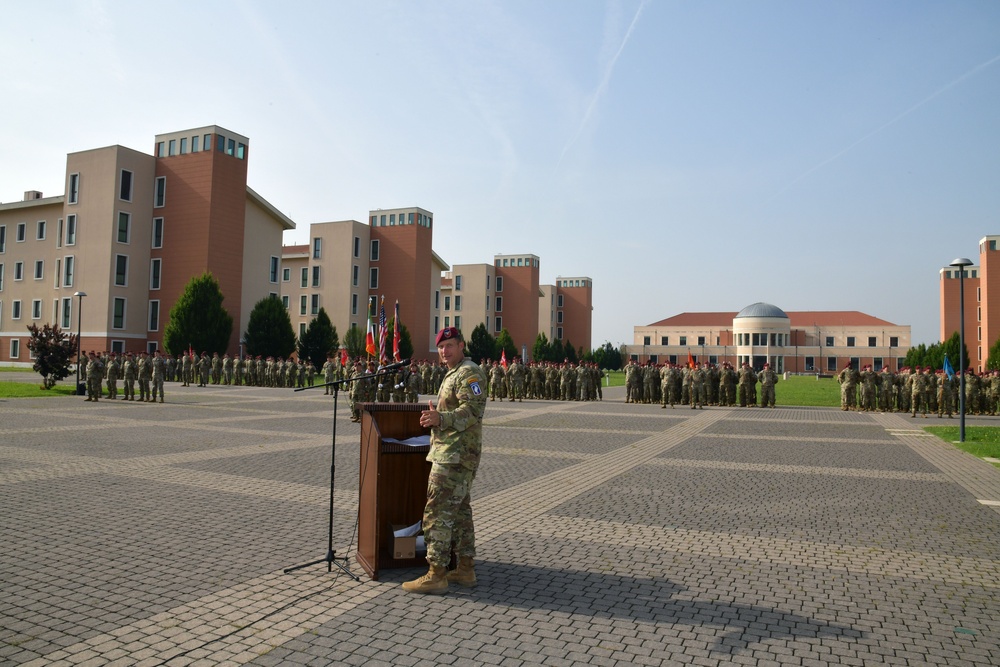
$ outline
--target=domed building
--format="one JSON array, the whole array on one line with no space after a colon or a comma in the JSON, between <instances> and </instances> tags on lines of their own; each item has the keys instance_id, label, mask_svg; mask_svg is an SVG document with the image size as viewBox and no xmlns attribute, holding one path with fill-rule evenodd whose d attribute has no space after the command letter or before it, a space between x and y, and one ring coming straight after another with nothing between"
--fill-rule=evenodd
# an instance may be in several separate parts
<instances>
[{"instance_id":1,"label":"domed building","mask_svg":"<svg viewBox=\"0 0 1000 667\"><path fill-rule=\"evenodd\" d=\"M759 302L747 306L737 312L685 312L645 326L635 326L633 344L626 346L629 357L637 362L671 363L683 365L691 361L740 365L746 361L759 371L766 362L780 373L835 373L848 364L858 368L871 364L877 371L886 366L896 372L910 347L910 326L895 324L858 311L807 311L787 312L772 304Z\"/></svg>"}]
</instances>

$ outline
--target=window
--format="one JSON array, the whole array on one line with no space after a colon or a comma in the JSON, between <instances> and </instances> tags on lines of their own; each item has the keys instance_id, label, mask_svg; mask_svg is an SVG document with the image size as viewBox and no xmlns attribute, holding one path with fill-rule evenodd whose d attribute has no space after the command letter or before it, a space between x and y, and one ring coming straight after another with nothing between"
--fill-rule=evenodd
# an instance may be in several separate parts
<instances>
[{"instance_id":1,"label":"window","mask_svg":"<svg viewBox=\"0 0 1000 667\"><path fill-rule=\"evenodd\" d=\"M168 140L168 156L172 156L176 155L177 143L175 139Z\"/></svg>"},{"instance_id":2,"label":"window","mask_svg":"<svg viewBox=\"0 0 1000 667\"><path fill-rule=\"evenodd\" d=\"M461 329L461 318L460 316L456 316L454 326L457 328Z\"/></svg>"},{"instance_id":3,"label":"window","mask_svg":"<svg viewBox=\"0 0 1000 667\"><path fill-rule=\"evenodd\" d=\"M19 281L23 280L23 262L19 261L15 263L14 276L14 281Z\"/></svg>"},{"instance_id":4,"label":"window","mask_svg":"<svg viewBox=\"0 0 1000 667\"><path fill-rule=\"evenodd\" d=\"M455 310L460 312L461 308L461 302L462 298L461 295L455 295Z\"/></svg>"},{"instance_id":5,"label":"window","mask_svg":"<svg viewBox=\"0 0 1000 667\"><path fill-rule=\"evenodd\" d=\"M876 347L877 343L876 342L876 337L872 336L871 336L869 337L868 338L868 346L871 347Z\"/></svg>"},{"instance_id":6,"label":"window","mask_svg":"<svg viewBox=\"0 0 1000 667\"><path fill-rule=\"evenodd\" d=\"M119 212L117 228L117 243L127 244L129 242L130 220L130 214L126 212Z\"/></svg>"},{"instance_id":7,"label":"window","mask_svg":"<svg viewBox=\"0 0 1000 667\"><path fill-rule=\"evenodd\" d=\"M317 288L320 286L320 268L322 267L316 266L312 266L312 287Z\"/></svg>"},{"instance_id":8,"label":"window","mask_svg":"<svg viewBox=\"0 0 1000 667\"><path fill-rule=\"evenodd\" d=\"M379 261L379 240L371 240L370 249L370 261Z\"/></svg>"},{"instance_id":9,"label":"window","mask_svg":"<svg viewBox=\"0 0 1000 667\"><path fill-rule=\"evenodd\" d=\"M235 155L235 146L236 142L233 138L229 138L227 141L226 154L231 156Z\"/></svg>"},{"instance_id":10,"label":"window","mask_svg":"<svg viewBox=\"0 0 1000 667\"><path fill-rule=\"evenodd\" d=\"M359 265L352 265L352 286L357 287L359 284Z\"/></svg>"},{"instance_id":11,"label":"window","mask_svg":"<svg viewBox=\"0 0 1000 667\"><path fill-rule=\"evenodd\" d=\"M833 347L834 345L834 337L832 336L829 336L825 337L825 343L826 347Z\"/></svg>"},{"instance_id":12,"label":"window","mask_svg":"<svg viewBox=\"0 0 1000 667\"><path fill-rule=\"evenodd\" d=\"M236 157L239 159L245 159L246 148L245 144L239 142L237 145Z\"/></svg>"},{"instance_id":13,"label":"window","mask_svg":"<svg viewBox=\"0 0 1000 667\"><path fill-rule=\"evenodd\" d=\"M321 259L322 238L313 238L313 259Z\"/></svg>"},{"instance_id":14,"label":"window","mask_svg":"<svg viewBox=\"0 0 1000 667\"><path fill-rule=\"evenodd\" d=\"M370 268L369 283L369 289L378 289L378 269L379 268L375 267Z\"/></svg>"},{"instance_id":15,"label":"window","mask_svg":"<svg viewBox=\"0 0 1000 667\"><path fill-rule=\"evenodd\" d=\"M2 225L0 228L0 253L5 253L6 237L6 225Z\"/></svg>"},{"instance_id":16,"label":"window","mask_svg":"<svg viewBox=\"0 0 1000 667\"><path fill-rule=\"evenodd\" d=\"M216 135L216 147L218 152L225 152L225 137L222 135Z\"/></svg>"},{"instance_id":17,"label":"window","mask_svg":"<svg viewBox=\"0 0 1000 667\"><path fill-rule=\"evenodd\" d=\"M299 335L298 335L300 339L304 337L305 335L306 327L306 323L302 322L299 325Z\"/></svg>"},{"instance_id":18,"label":"window","mask_svg":"<svg viewBox=\"0 0 1000 667\"><path fill-rule=\"evenodd\" d=\"M71 246L75 245L77 229L77 216L74 214L69 214L66 219L66 232L65 245Z\"/></svg>"},{"instance_id":19,"label":"window","mask_svg":"<svg viewBox=\"0 0 1000 667\"><path fill-rule=\"evenodd\" d=\"M191 138L191 151L194 153L200 151L200 139L201 139L200 135L196 135Z\"/></svg>"},{"instance_id":20,"label":"window","mask_svg":"<svg viewBox=\"0 0 1000 667\"><path fill-rule=\"evenodd\" d=\"M11 339L10 348L10 358L15 359L19 358L19 353L20 343L19 339Z\"/></svg>"},{"instance_id":21,"label":"window","mask_svg":"<svg viewBox=\"0 0 1000 667\"><path fill-rule=\"evenodd\" d=\"M154 194L154 207L159 208L165 206L165 193L166 177L161 176L155 179Z\"/></svg>"},{"instance_id":22,"label":"window","mask_svg":"<svg viewBox=\"0 0 1000 667\"><path fill-rule=\"evenodd\" d=\"M75 173L69 175L69 183L67 189L67 194L68 204L77 204L79 200L79 193L80 177L79 173Z\"/></svg>"},{"instance_id":23,"label":"window","mask_svg":"<svg viewBox=\"0 0 1000 667\"><path fill-rule=\"evenodd\" d=\"M447 315L444 319L444 327L447 328L450 326L450 317L447 317Z\"/></svg>"},{"instance_id":24,"label":"window","mask_svg":"<svg viewBox=\"0 0 1000 667\"><path fill-rule=\"evenodd\" d=\"M826 370L829 372L835 372L838 370L837 365L837 358L833 357L827 357L827 366Z\"/></svg>"},{"instance_id":25,"label":"window","mask_svg":"<svg viewBox=\"0 0 1000 667\"><path fill-rule=\"evenodd\" d=\"M495 312L502 312L502 308L503 298L504 297L498 296L496 297L495 298Z\"/></svg>"},{"instance_id":26,"label":"window","mask_svg":"<svg viewBox=\"0 0 1000 667\"><path fill-rule=\"evenodd\" d=\"M460 275L456 275L455 278L455 290L458 291L462 289L462 276Z\"/></svg>"},{"instance_id":27,"label":"window","mask_svg":"<svg viewBox=\"0 0 1000 667\"><path fill-rule=\"evenodd\" d=\"M559 323L563 323L564 319L564 315L563 311L558 311L557 314L557 322Z\"/></svg>"},{"instance_id":28,"label":"window","mask_svg":"<svg viewBox=\"0 0 1000 667\"><path fill-rule=\"evenodd\" d=\"M282 295L281 299L283 307L287 310L289 309L290 305L290 299L289 295Z\"/></svg>"},{"instance_id":29,"label":"window","mask_svg":"<svg viewBox=\"0 0 1000 667\"><path fill-rule=\"evenodd\" d=\"M74 260L74 256L68 256L64 258L63 273L63 287L72 287L74 279Z\"/></svg>"},{"instance_id":30,"label":"window","mask_svg":"<svg viewBox=\"0 0 1000 667\"><path fill-rule=\"evenodd\" d=\"M434 298L434 308L435 310L440 308L440 291L436 290L435 289ZM437 330L435 327L435 331Z\"/></svg>"},{"instance_id":31,"label":"window","mask_svg":"<svg viewBox=\"0 0 1000 667\"><path fill-rule=\"evenodd\" d=\"M54 279L54 288L59 288L62 274L62 266L60 258L56 258L55 262Z\"/></svg>"},{"instance_id":32,"label":"window","mask_svg":"<svg viewBox=\"0 0 1000 667\"><path fill-rule=\"evenodd\" d=\"M21 318L21 300L12 300L12 319L17 320Z\"/></svg>"},{"instance_id":33,"label":"window","mask_svg":"<svg viewBox=\"0 0 1000 667\"><path fill-rule=\"evenodd\" d=\"M561 327L557 327L557 333L556 331L557 339L562 340L563 338L563 328Z\"/></svg>"},{"instance_id":34,"label":"window","mask_svg":"<svg viewBox=\"0 0 1000 667\"><path fill-rule=\"evenodd\" d=\"M127 286L127 280L128 258L126 255L116 255L115 286Z\"/></svg>"},{"instance_id":35,"label":"window","mask_svg":"<svg viewBox=\"0 0 1000 667\"><path fill-rule=\"evenodd\" d=\"M311 294L311 306L310 311L312 315L317 315L319 308L319 294Z\"/></svg>"},{"instance_id":36,"label":"window","mask_svg":"<svg viewBox=\"0 0 1000 667\"><path fill-rule=\"evenodd\" d=\"M159 290L161 282L161 268L162 260L159 258L155 258L151 260L150 281L150 290Z\"/></svg>"},{"instance_id":37,"label":"window","mask_svg":"<svg viewBox=\"0 0 1000 667\"><path fill-rule=\"evenodd\" d=\"M356 258L360 256L360 237L354 237L353 254Z\"/></svg>"},{"instance_id":38,"label":"window","mask_svg":"<svg viewBox=\"0 0 1000 667\"><path fill-rule=\"evenodd\" d=\"M114 329L125 329L126 298L116 297L113 303L113 321L112 325Z\"/></svg>"},{"instance_id":39,"label":"window","mask_svg":"<svg viewBox=\"0 0 1000 667\"><path fill-rule=\"evenodd\" d=\"M279 258L273 255L270 259L269 281L272 283L278 283Z\"/></svg>"},{"instance_id":40,"label":"window","mask_svg":"<svg viewBox=\"0 0 1000 667\"><path fill-rule=\"evenodd\" d=\"M290 282L290 268L286 268L288 267L282 269L282 282Z\"/></svg>"},{"instance_id":41,"label":"window","mask_svg":"<svg viewBox=\"0 0 1000 667\"><path fill-rule=\"evenodd\" d=\"M357 315L358 311L358 296L356 293L352 293L351 298L351 315Z\"/></svg>"},{"instance_id":42,"label":"window","mask_svg":"<svg viewBox=\"0 0 1000 667\"><path fill-rule=\"evenodd\" d=\"M683 346L687 345L687 337L685 336L680 336L679 343L679 345Z\"/></svg>"},{"instance_id":43,"label":"window","mask_svg":"<svg viewBox=\"0 0 1000 667\"><path fill-rule=\"evenodd\" d=\"M127 170L122 170L120 177L120 199L124 201L132 201L132 172Z\"/></svg>"},{"instance_id":44,"label":"window","mask_svg":"<svg viewBox=\"0 0 1000 667\"><path fill-rule=\"evenodd\" d=\"M698 336L698 341L697 345L702 346L706 344L706 337L702 336Z\"/></svg>"},{"instance_id":45,"label":"window","mask_svg":"<svg viewBox=\"0 0 1000 667\"><path fill-rule=\"evenodd\" d=\"M64 220L60 218L57 222L57 232L56 247L61 248L63 244L64 232L64 226L65 228Z\"/></svg>"},{"instance_id":46,"label":"window","mask_svg":"<svg viewBox=\"0 0 1000 667\"><path fill-rule=\"evenodd\" d=\"M36 299L32 301L32 319L36 320L41 319L42 303L41 299Z\"/></svg>"},{"instance_id":47,"label":"window","mask_svg":"<svg viewBox=\"0 0 1000 667\"><path fill-rule=\"evenodd\" d=\"M72 324L72 298L67 297L62 299L62 310L61 327L64 329L69 329Z\"/></svg>"},{"instance_id":48,"label":"window","mask_svg":"<svg viewBox=\"0 0 1000 667\"><path fill-rule=\"evenodd\" d=\"M36 223L36 240L44 240L46 237L46 220L41 220Z\"/></svg>"},{"instance_id":49,"label":"window","mask_svg":"<svg viewBox=\"0 0 1000 667\"><path fill-rule=\"evenodd\" d=\"M44 260L36 260L34 267L34 280L40 280L43 278L44 270Z\"/></svg>"},{"instance_id":50,"label":"window","mask_svg":"<svg viewBox=\"0 0 1000 667\"><path fill-rule=\"evenodd\" d=\"M890 337L889 347L897 347L899 346L898 337Z\"/></svg>"},{"instance_id":51,"label":"window","mask_svg":"<svg viewBox=\"0 0 1000 667\"><path fill-rule=\"evenodd\" d=\"M152 234L151 247L154 249L162 248L163 244L163 236L164 218L161 217L152 219Z\"/></svg>"},{"instance_id":52,"label":"window","mask_svg":"<svg viewBox=\"0 0 1000 667\"><path fill-rule=\"evenodd\" d=\"M187 138L185 137L180 139L180 154L183 154L182 155L187 153Z\"/></svg>"},{"instance_id":53,"label":"window","mask_svg":"<svg viewBox=\"0 0 1000 667\"><path fill-rule=\"evenodd\" d=\"M643 345L645 346L650 345L651 341L651 337L649 336L644 336L643 341Z\"/></svg>"},{"instance_id":54,"label":"window","mask_svg":"<svg viewBox=\"0 0 1000 667\"><path fill-rule=\"evenodd\" d=\"M503 277L501 276L497 276L495 280L496 287L494 291L499 292L503 291Z\"/></svg>"},{"instance_id":55,"label":"window","mask_svg":"<svg viewBox=\"0 0 1000 667\"><path fill-rule=\"evenodd\" d=\"M557 298L557 307L562 308L564 305L564 295L560 294L559 294Z\"/></svg>"},{"instance_id":56,"label":"window","mask_svg":"<svg viewBox=\"0 0 1000 667\"><path fill-rule=\"evenodd\" d=\"M16 231L16 242L24 242L26 238L26 223L22 222L17 224Z\"/></svg>"},{"instance_id":57,"label":"window","mask_svg":"<svg viewBox=\"0 0 1000 667\"><path fill-rule=\"evenodd\" d=\"M855 345L855 337L851 336L847 336L847 347L854 347Z\"/></svg>"},{"instance_id":58,"label":"window","mask_svg":"<svg viewBox=\"0 0 1000 667\"><path fill-rule=\"evenodd\" d=\"M305 315L307 311L307 295L300 295L300 315Z\"/></svg>"},{"instance_id":59,"label":"window","mask_svg":"<svg viewBox=\"0 0 1000 667\"><path fill-rule=\"evenodd\" d=\"M4 263L0 263L0 292L4 291L3 290L4 267Z\"/></svg>"},{"instance_id":60,"label":"window","mask_svg":"<svg viewBox=\"0 0 1000 667\"><path fill-rule=\"evenodd\" d=\"M664 346L670 345L669 344L669 337L667 336L661 336L661 339L660 344Z\"/></svg>"},{"instance_id":61,"label":"window","mask_svg":"<svg viewBox=\"0 0 1000 667\"><path fill-rule=\"evenodd\" d=\"M151 300L149 303L148 331L158 331L159 325L159 312L160 302L157 300Z\"/></svg>"},{"instance_id":62,"label":"window","mask_svg":"<svg viewBox=\"0 0 1000 667\"><path fill-rule=\"evenodd\" d=\"M444 298L444 310L447 311L451 310L451 296L446 295Z\"/></svg>"},{"instance_id":63,"label":"window","mask_svg":"<svg viewBox=\"0 0 1000 667\"><path fill-rule=\"evenodd\" d=\"M300 271L300 287L304 288L308 287L308 280L309 276L308 271L308 267L302 267Z\"/></svg>"}]
</instances>

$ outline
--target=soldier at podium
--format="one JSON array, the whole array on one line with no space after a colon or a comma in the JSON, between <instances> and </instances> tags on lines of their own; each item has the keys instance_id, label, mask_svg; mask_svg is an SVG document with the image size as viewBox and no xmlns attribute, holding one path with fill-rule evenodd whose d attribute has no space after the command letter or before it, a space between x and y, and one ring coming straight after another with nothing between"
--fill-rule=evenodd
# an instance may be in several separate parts
<instances>
[{"instance_id":1,"label":"soldier at podium","mask_svg":"<svg viewBox=\"0 0 1000 667\"><path fill-rule=\"evenodd\" d=\"M426 575L402 585L407 592L438 594L446 592L449 583L472 587L477 582L474 571L475 541L470 492L480 460L482 445L482 421L486 403L486 378L479 366L465 356L465 342L461 332L455 327L446 327L437 334L436 344L440 359L447 369L439 391L437 407L429 401L429 409L421 412L420 425L431 430L431 444L427 460L432 463L423 522L429 569ZM447 572L453 551L458 560L457 569Z\"/></svg>"}]
</instances>

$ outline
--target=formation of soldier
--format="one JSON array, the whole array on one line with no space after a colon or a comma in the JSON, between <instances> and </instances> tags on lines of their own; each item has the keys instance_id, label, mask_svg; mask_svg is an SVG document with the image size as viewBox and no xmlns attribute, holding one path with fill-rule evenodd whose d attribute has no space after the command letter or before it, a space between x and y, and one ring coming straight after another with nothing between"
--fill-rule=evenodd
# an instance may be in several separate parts
<instances>
[{"instance_id":1,"label":"formation of soldier","mask_svg":"<svg viewBox=\"0 0 1000 667\"><path fill-rule=\"evenodd\" d=\"M583 362L576 364L567 360L562 363L548 362L531 362L524 364L517 358L505 367L500 362L483 359L479 364L487 379L487 392L491 401L500 400L521 401L525 398L538 400L592 401L603 400L601 384L606 373L593 362Z\"/></svg>"},{"instance_id":2,"label":"formation of soldier","mask_svg":"<svg viewBox=\"0 0 1000 667\"><path fill-rule=\"evenodd\" d=\"M86 401L96 402L102 398L113 400L119 399L119 379L122 383L121 401L135 401L135 386L138 381L140 402L155 402L158 395L160 403L164 402L163 382L165 377L166 362L158 350L151 356L145 351L138 354L107 352L101 355L91 351L82 354L79 366L80 380L86 387L87 395ZM104 395L104 386L106 382L107 396Z\"/></svg>"},{"instance_id":3,"label":"formation of soldier","mask_svg":"<svg viewBox=\"0 0 1000 667\"><path fill-rule=\"evenodd\" d=\"M625 366L626 386L626 402L636 403L659 404L664 408L679 405L700 409L707 405L753 407L758 405L757 385L760 384L760 407L775 408L775 386L779 380L779 375L767 364L757 373L746 361L738 369L726 361L720 365L695 362L683 366L669 363L661 364L649 362L644 365L631 361Z\"/></svg>"},{"instance_id":4,"label":"formation of soldier","mask_svg":"<svg viewBox=\"0 0 1000 667\"><path fill-rule=\"evenodd\" d=\"M886 368L876 372L871 365L856 369L847 364L837 376L841 391L841 409L846 411L909 412L913 418L919 413L925 418L928 413L950 418L957 412L961 379L957 373L950 376L940 369L935 371L930 367L903 367L897 374ZM967 414L1000 414L1000 370L977 374L970 367L965 374L965 401Z\"/></svg>"},{"instance_id":5,"label":"formation of soldier","mask_svg":"<svg viewBox=\"0 0 1000 667\"><path fill-rule=\"evenodd\" d=\"M399 368L380 374L381 368L376 366L373 360L356 359L348 377L336 377L325 381L330 382L348 378L347 388L352 421L359 422L361 418L360 404L370 402L417 403L419 393L432 394L437 392L447 371L446 365L439 363L431 363L425 360L420 362L413 361L408 367ZM329 377L336 375L334 364L340 364L331 357L324 367L324 373L330 373Z\"/></svg>"}]
</instances>

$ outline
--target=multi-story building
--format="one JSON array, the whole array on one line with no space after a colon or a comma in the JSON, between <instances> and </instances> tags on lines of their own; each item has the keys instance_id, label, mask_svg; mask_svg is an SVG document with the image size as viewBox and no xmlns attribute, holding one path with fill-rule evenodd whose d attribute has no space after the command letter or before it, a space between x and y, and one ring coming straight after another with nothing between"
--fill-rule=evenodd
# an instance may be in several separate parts
<instances>
[{"instance_id":1,"label":"multi-story building","mask_svg":"<svg viewBox=\"0 0 1000 667\"><path fill-rule=\"evenodd\" d=\"M960 293L964 290L965 345L968 351L970 364L977 370L984 370L988 361L990 347L1000 338L1000 244L1000 236L986 236L979 241L979 263L966 267L963 281L958 267L946 266L939 270L939 285L941 326L940 331L941 341L947 340L960 329L961 314Z\"/></svg>"},{"instance_id":2,"label":"multi-story building","mask_svg":"<svg viewBox=\"0 0 1000 667\"><path fill-rule=\"evenodd\" d=\"M73 332L80 328L82 349L137 351L162 348L164 326L170 309L192 278L210 271L219 282L225 307L235 320L229 350L236 354L254 302L271 294L278 296L282 232L295 228L294 223L246 185L249 139L215 125L156 136L152 155L117 145L67 155L64 195L46 198L30 190L22 202L0 204L0 361L27 361L28 324L51 322Z\"/></svg>"},{"instance_id":3,"label":"multi-story building","mask_svg":"<svg viewBox=\"0 0 1000 667\"><path fill-rule=\"evenodd\" d=\"M833 373L850 364L856 368L869 365L879 372L885 365L894 371L900 368L911 344L909 325L899 325L856 311L806 311L786 313L772 304L755 303L738 312L708 312L682 313L649 325L634 327L634 341L625 348L629 357L638 362L686 364L689 360L717 364L725 362L740 366L745 360L758 370L767 362L778 372L803 373Z\"/></svg>"}]
</instances>

